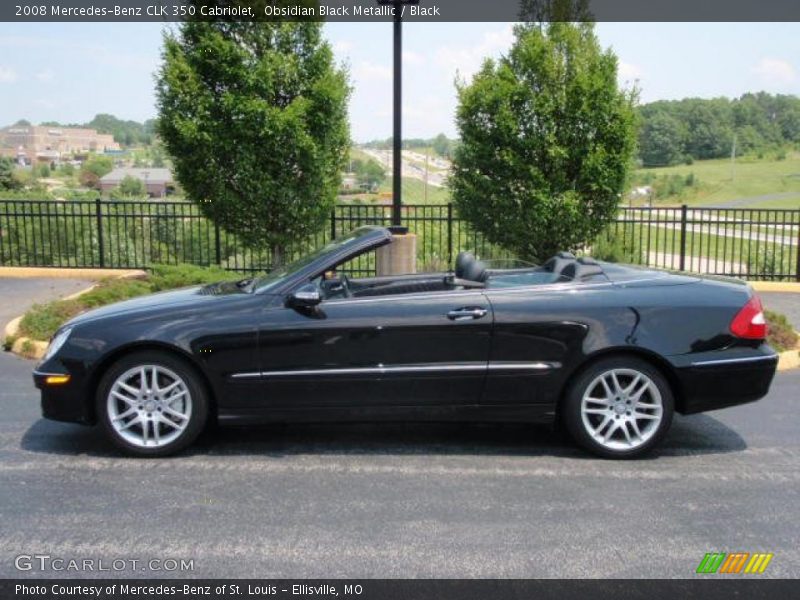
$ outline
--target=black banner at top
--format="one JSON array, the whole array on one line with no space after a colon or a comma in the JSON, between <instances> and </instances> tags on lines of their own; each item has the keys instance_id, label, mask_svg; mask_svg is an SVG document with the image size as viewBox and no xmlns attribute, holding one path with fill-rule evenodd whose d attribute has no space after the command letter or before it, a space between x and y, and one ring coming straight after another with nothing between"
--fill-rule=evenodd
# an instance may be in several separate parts
<instances>
[{"instance_id":1,"label":"black banner at top","mask_svg":"<svg viewBox=\"0 0 800 600\"><path fill-rule=\"evenodd\" d=\"M557 20L574 21L583 20L625 22L800 22L800 0L3 0L0 4L0 20L8 22L167 22L187 19L243 21L302 20L369 22L391 21L398 12L403 20L414 22L498 22Z\"/></svg>"}]
</instances>

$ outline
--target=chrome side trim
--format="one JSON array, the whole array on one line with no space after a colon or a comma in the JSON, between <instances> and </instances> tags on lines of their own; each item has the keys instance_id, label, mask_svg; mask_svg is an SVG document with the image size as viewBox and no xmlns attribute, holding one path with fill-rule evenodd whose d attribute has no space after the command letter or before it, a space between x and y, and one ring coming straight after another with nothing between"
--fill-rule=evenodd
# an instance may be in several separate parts
<instances>
[{"instance_id":1,"label":"chrome side trim","mask_svg":"<svg viewBox=\"0 0 800 600\"><path fill-rule=\"evenodd\" d=\"M243 372L241 373L234 373L230 375L230 378L235 379L253 379L262 377L260 372Z\"/></svg>"},{"instance_id":2,"label":"chrome side trim","mask_svg":"<svg viewBox=\"0 0 800 600\"><path fill-rule=\"evenodd\" d=\"M561 368L561 363L557 362L532 362L528 363L524 362L510 362L497 361L488 363L488 370L492 371L513 370L548 370Z\"/></svg>"},{"instance_id":3,"label":"chrome side trim","mask_svg":"<svg viewBox=\"0 0 800 600\"><path fill-rule=\"evenodd\" d=\"M777 353L772 355L767 355L752 357L748 357L725 359L717 359L705 361L698 361L690 363L692 367L698 367L731 364L735 364L766 361L774 361L778 359Z\"/></svg>"},{"instance_id":4,"label":"chrome side trim","mask_svg":"<svg viewBox=\"0 0 800 600\"><path fill-rule=\"evenodd\" d=\"M45 377L52 376L56 376L58 377L68 375L68 373L62 373L44 372L34 369L32 373L34 377L35 376Z\"/></svg>"},{"instance_id":5,"label":"chrome side trim","mask_svg":"<svg viewBox=\"0 0 800 600\"><path fill-rule=\"evenodd\" d=\"M234 379L276 378L334 375L373 375L436 372L470 372L493 371L542 371L560 368L562 364L555 362L506 362L499 361L486 363L445 364L415 365L401 365L391 366L379 365L375 367L289 370L236 373L229 376Z\"/></svg>"}]
</instances>

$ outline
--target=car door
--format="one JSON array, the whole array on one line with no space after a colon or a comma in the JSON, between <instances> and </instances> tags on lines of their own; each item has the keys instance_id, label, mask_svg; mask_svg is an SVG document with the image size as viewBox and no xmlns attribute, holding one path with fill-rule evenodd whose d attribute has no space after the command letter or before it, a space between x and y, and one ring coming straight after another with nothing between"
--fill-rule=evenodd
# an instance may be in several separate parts
<instances>
[{"instance_id":1,"label":"car door","mask_svg":"<svg viewBox=\"0 0 800 600\"><path fill-rule=\"evenodd\" d=\"M486 374L493 316L489 302L481 292L459 291L363 298L347 298L324 301L312 311L281 307L267 311L258 332L265 406L275 408L356 407L407 407L441 405L469 405L478 403Z\"/></svg>"}]
</instances>

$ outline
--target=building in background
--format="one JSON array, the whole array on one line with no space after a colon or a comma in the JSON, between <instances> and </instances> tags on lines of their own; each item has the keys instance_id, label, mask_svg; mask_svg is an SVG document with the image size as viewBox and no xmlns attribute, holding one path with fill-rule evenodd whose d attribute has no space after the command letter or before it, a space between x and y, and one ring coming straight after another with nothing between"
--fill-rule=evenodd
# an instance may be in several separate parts
<instances>
[{"instance_id":1,"label":"building in background","mask_svg":"<svg viewBox=\"0 0 800 600\"><path fill-rule=\"evenodd\" d=\"M127 177L131 177L139 180L143 182L149 197L161 198L167 195L168 189L172 188L174 184L174 180L170 169L164 168L115 168L113 171L100 178L100 189L105 194L116 188Z\"/></svg>"},{"instance_id":2,"label":"building in background","mask_svg":"<svg viewBox=\"0 0 800 600\"><path fill-rule=\"evenodd\" d=\"M111 134L102 134L93 129L66 127L38 126L26 126L14 125L0 129L0 155L11 157L20 164L36 164L42 162L50 163L57 162L65 158L92 152L119 151L120 147Z\"/></svg>"}]
</instances>

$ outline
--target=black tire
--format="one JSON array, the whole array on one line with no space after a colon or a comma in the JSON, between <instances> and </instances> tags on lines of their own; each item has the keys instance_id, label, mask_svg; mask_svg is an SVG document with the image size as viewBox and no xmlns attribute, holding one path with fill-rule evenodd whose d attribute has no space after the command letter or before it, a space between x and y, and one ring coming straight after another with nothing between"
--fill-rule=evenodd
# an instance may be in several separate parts
<instances>
[{"instance_id":1,"label":"black tire","mask_svg":"<svg viewBox=\"0 0 800 600\"><path fill-rule=\"evenodd\" d=\"M209 399L205 386L194 368L186 361L168 352L147 350L134 352L121 358L106 371L98 384L95 402L97 418L104 432L113 443L127 453L139 457L163 457L177 453L193 443L205 426L209 413ZM109 397L112 387L117 379L130 370L143 365L153 365L163 369L167 369L179 377L185 385L191 407L188 422L176 438L161 445L146 447L132 443L114 428L110 412L114 409L109 407ZM150 424L148 433L161 426ZM142 425L134 426L141 431ZM158 430L172 431L163 427Z\"/></svg>"},{"instance_id":2,"label":"black tire","mask_svg":"<svg viewBox=\"0 0 800 600\"><path fill-rule=\"evenodd\" d=\"M628 459L642 456L659 444L670 428L674 412L674 398L669 383L659 369L645 360L632 356L614 356L597 361L579 373L568 389L564 399L561 413L565 425L575 442L595 455L611 459ZM659 402L653 398L660 396L661 405L660 420L657 424L649 425L655 418L648 417L642 421L637 421L635 425L639 428L641 423L650 428L647 439L633 448L609 447L610 443L618 447L628 442L628 434L635 438L630 420L636 417L626 416L640 414L636 411L617 413L617 409L625 411L626 395L615 396L607 408L599 403L586 405L596 411L608 410L610 414L588 415L583 413L583 396L590 391L593 398L602 384L597 378L604 374L626 372L619 378L623 388L632 383L635 376L626 371L637 372L647 377L657 389L658 396L648 388L643 395L648 404ZM616 428L604 445L587 428L592 425L599 427L606 418L611 419L603 432ZM641 409L641 413L658 414L658 409Z\"/></svg>"}]
</instances>

